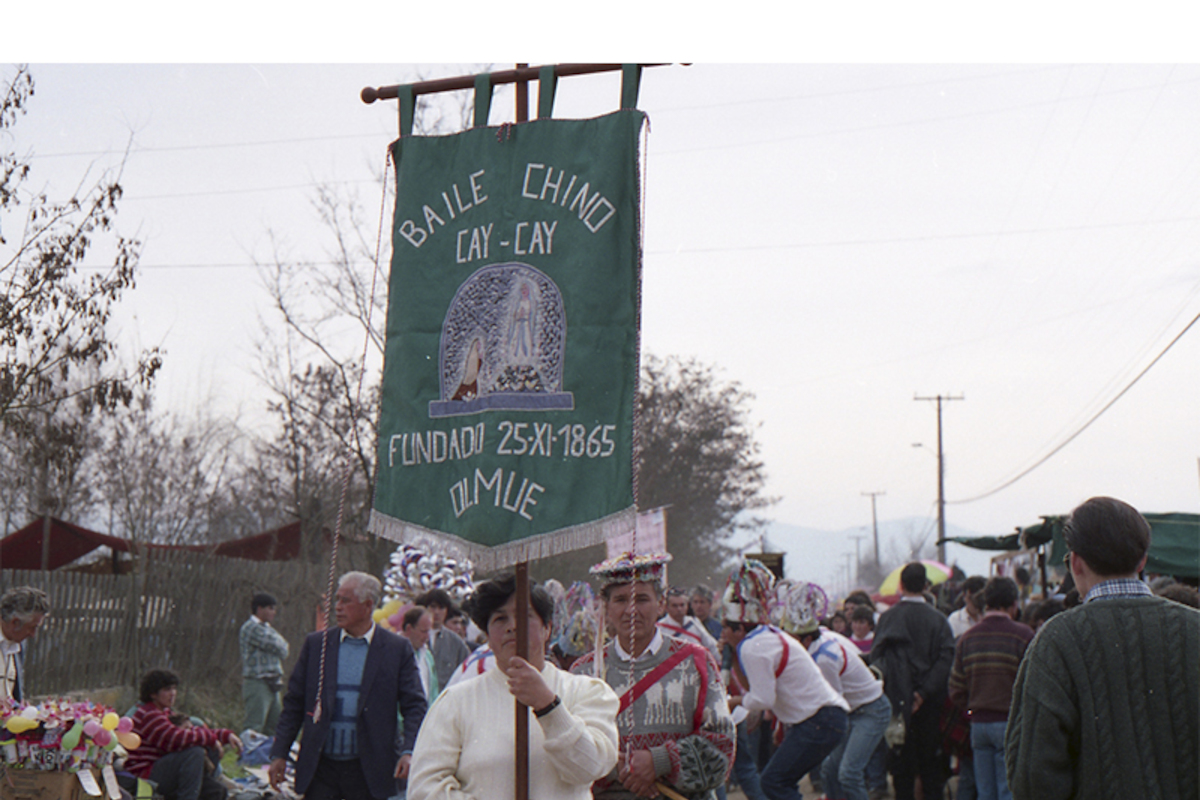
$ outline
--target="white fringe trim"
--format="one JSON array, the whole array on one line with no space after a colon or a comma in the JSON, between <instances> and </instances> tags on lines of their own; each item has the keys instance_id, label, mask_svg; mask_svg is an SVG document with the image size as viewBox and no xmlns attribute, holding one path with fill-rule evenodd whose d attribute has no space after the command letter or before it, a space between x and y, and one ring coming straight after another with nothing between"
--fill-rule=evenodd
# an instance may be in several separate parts
<instances>
[{"instance_id":1,"label":"white fringe trim","mask_svg":"<svg viewBox=\"0 0 1200 800\"><path fill-rule=\"evenodd\" d=\"M453 534L428 528L387 515L372 508L368 529L371 533L399 543L406 543L428 552L436 552L471 561L477 573L488 574L516 564L557 555L603 543L612 537L629 532L636 523L636 509L632 506L600 519L493 547L479 544Z\"/></svg>"}]
</instances>

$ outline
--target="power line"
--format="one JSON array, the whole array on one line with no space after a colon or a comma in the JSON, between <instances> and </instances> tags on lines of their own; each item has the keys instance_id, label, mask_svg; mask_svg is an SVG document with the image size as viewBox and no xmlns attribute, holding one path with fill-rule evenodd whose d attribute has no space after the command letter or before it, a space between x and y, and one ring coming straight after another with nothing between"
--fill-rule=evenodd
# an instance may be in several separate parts
<instances>
[{"instance_id":1,"label":"power line","mask_svg":"<svg viewBox=\"0 0 1200 800\"><path fill-rule=\"evenodd\" d=\"M989 497L1014 484L1019 480L1029 474L1063 449L1088 428L1134 386L1200 319L1199 313L1162 349L1157 356L1116 395L1073 433L1039 460L1009 480L987 492L973 497L948 502L952 504L965 504Z\"/></svg>"},{"instance_id":2,"label":"power line","mask_svg":"<svg viewBox=\"0 0 1200 800\"><path fill-rule=\"evenodd\" d=\"M695 248L684 248L658 251L650 250L649 254L694 253L715 253L829 247L914 243L918 242L1051 233L1120 228L1200 221L1200 215L1187 216L1152 220L1100 223L1089 225L1073 225L972 232L953 234L933 234L921 236L832 240L802 243L770 245L742 245L727 247Z\"/></svg>"}]
</instances>

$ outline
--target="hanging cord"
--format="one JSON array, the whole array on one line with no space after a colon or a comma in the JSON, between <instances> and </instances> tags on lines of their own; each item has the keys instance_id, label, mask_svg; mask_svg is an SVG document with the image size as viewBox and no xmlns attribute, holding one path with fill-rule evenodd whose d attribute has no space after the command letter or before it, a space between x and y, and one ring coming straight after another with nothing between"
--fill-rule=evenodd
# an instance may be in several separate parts
<instances>
[{"instance_id":1,"label":"hanging cord","mask_svg":"<svg viewBox=\"0 0 1200 800\"><path fill-rule=\"evenodd\" d=\"M391 164L391 152L389 148L385 163L377 238L370 291L367 297L367 315L364 327L364 341L351 413L352 430L356 443L361 445L356 418L356 411L361 408L361 399L367 356L369 350L372 319L382 243L383 222L386 209L388 180ZM325 617L327 625L331 615L336 582L337 561L346 504L354 461L348 457L343 476L331 552L326 594ZM325 679L328 636L323 636L319 664L318 691L311 714L314 724L320 721L322 710L322 697Z\"/></svg>"},{"instance_id":2,"label":"hanging cord","mask_svg":"<svg viewBox=\"0 0 1200 800\"><path fill-rule=\"evenodd\" d=\"M639 469L641 443L640 428L640 373L642 282L642 261L645 213L644 200L647 156L645 144L649 129L649 119L645 116L646 124L640 136L642 141L640 165L635 160L635 167L640 167L635 178L636 200L638 207L638 238L636 292L637 300L635 353L637 357L634 379L632 471L632 490L634 505L634 524L631 539L630 559L635 562L638 553ZM636 582L631 585L630 600L629 684L631 688L638 683L637 660L634 656L634 624L636 620L636 605L634 601ZM626 741L625 758L626 770L630 769L632 752L631 743L632 734L637 724L632 701L627 708L630 735ZM660 782L655 783L660 793L667 794L669 789ZM603 671L602 661L599 667Z\"/></svg>"}]
</instances>

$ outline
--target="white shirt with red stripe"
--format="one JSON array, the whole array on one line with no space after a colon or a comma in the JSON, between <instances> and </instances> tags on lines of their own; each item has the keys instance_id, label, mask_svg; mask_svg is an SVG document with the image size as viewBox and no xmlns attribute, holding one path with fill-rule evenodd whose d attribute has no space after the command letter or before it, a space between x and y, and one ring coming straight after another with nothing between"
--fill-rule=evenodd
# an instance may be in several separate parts
<instances>
[{"instance_id":1,"label":"white shirt with red stripe","mask_svg":"<svg viewBox=\"0 0 1200 800\"><path fill-rule=\"evenodd\" d=\"M678 638L693 644L698 644L704 647L720 662L718 644L712 636L696 618L691 616L685 616L682 623L678 623L668 615L658 621L657 625L664 634Z\"/></svg>"},{"instance_id":2,"label":"white shirt with red stripe","mask_svg":"<svg viewBox=\"0 0 1200 800\"><path fill-rule=\"evenodd\" d=\"M859 648L847 638L829 629L819 628L820 635L809 644L808 652L832 688L844 697L852 710L874 701L883 694L883 684L870 670L859 654Z\"/></svg>"},{"instance_id":3,"label":"white shirt with red stripe","mask_svg":"<svg viewBox=\"0 0 1200 800\"><path fill-rule=\"evenodd\" d=\"M797 724L806 720L823 707L834 706L849 712L849 704L828 683L804 647L792 637L774 626L760 625L748 634L739 645L737 653L740 666L749 683L748 691L743 695L742 704L748 711L769 710L784 724Z\"/></svg>"},{"instance_id":4,"label":"white shirt with red stripe","mask_svg":"<svg viewBox=\"0 0 1200 800\"><path fill-rule=\"evenodd\" d=\"M459 683L482 675L494 666L495 662L494 654L488 645L484 644L475 649L466 660L455 670L445 688L449 688Z\"/></svg>"}]
</instances>

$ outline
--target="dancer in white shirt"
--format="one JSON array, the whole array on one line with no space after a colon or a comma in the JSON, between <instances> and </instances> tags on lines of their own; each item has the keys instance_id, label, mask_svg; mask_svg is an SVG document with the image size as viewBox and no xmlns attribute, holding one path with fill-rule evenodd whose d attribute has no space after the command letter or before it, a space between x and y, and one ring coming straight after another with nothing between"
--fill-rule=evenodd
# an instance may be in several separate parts
<instances>
[{"instance_id":1,"label":"dancer in white shirt","mask_svg":"<svg viewBox=\"0 0 1200 800\"><path fill-rule=\"evenodd\" d=\"M737 646L737 665L748 688L739 703L749 711L770 710L787 728L783 740L761 774L760 787L769 800L802 800L797 785L803 776L821 764L843 739L848 729L848 704L827 682L805 648L792 637L769 623L768 607L772 600L774 578L762 563L748 558L739 570L730 577L724 596L724 620L730 630L726 638Z\"/></svg>"}]
</instances>

